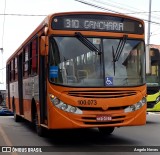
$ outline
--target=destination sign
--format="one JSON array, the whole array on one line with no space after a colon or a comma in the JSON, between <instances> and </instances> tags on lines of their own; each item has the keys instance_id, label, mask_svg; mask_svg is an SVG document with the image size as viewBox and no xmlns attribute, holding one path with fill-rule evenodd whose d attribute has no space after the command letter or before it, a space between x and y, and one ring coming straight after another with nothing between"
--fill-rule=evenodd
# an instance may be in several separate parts
<instances>
[{"instance_id":1,"label":"destination sign","mask_svg":"<svg viewBox=\"0 0 160 155\"><path fill-rule=\"evenodd\" d=\"M143 24L135 20L132 20L128 18L124 18L116 16L103 15L89 14L85 15L83 14L79 14L77 15L67 15L54 17L52 21L52 29L59 30L71 30L78 31L76 30L89 31L94 31L113 32L121 32L138 34L142 34L144 33L144 29Z\"/></svg>"},{"instance_id":2,"label":"destination sign","mask_svg":"<svg viewBox=\"0 0 160 155\"><path fill-rule=\"evenodd\" d=\"M112 21L100 20L80 19L72 19L66 18L68 19L64 19L64 28L73 29L80 29L93 30L97 30L112 31L123 31L124 29L124 23L120 22ZM133 30L133 27L132 28Z\"/></svg>"}]
</instances>

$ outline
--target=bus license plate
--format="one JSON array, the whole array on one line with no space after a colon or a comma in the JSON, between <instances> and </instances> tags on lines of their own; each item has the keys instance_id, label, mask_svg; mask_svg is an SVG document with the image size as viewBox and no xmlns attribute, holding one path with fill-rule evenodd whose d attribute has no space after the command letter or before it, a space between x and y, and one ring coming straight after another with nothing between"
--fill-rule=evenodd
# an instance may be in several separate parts
<instances>
[{"instance_id":1,"label":"bus license plate","mask_svg":"<svg viewBox=\"0 0 160 155\"><path fill-rule=\"evenodd\" d=\"M113 118L109 115L97 115L96 117L96 121L102 122L107 121L111 121L112 119Z\"/></svg>"}]
</instances>

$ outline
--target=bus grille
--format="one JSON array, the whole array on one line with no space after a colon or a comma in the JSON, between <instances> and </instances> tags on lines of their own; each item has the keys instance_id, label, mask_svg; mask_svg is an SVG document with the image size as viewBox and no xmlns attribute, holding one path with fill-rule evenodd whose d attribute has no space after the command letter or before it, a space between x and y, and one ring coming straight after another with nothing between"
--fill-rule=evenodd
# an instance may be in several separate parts
<instances>
[{"instance_id":1,"label":"bus grille","mask_svg":"<svg viewBox=\"0 0 160 155\"><path fill-rule=\"evenodd\" d=\"M96 111L103 112L104 111L102 107L86 107L80 106L82 107L79 106L78 108L83 111ZM126 106L120 106L112 107L108 107L107 111L108 110L112 110L110 111L117 110L123 110L127 107L130 105Z\"/></svg>"},{"instance_id":2,"label":"bus grille","mask_svg":"<svg viewBox=\"0 0 160 155\"><path fill-rule=\"evenodd\" d=\"M77 97L92 98L118 98L122 97L131 96L136 94L136 91L132 91L120 90L113 90L115 91L111 90L102 90L98 91L70 91L69 90L68 95Z\"/></svg>"}]
</instances>

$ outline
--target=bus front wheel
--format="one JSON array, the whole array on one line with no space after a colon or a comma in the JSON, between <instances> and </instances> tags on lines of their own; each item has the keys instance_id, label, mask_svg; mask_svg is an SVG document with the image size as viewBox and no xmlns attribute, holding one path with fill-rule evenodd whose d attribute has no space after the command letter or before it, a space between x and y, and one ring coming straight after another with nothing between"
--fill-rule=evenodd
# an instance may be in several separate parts
<instances>
[{"instance_id":1,"label":"bus front wheel","mask_svg":"<svg viewBox=\"0 0 160 155\"><path fill-rule=\"evenodd\" d=\"M38 120L38 115L36 111L35 116L35 126L37 134L42 137L44 136L44 128L43 127L39 125Z\"/></svg>"},{"instance_id":2,"label":"bus front wheel","mask_svg":"<svg viewBox=\"0 0 160 155\"><path fill-rule=\"evenodd\" d=\"M98 127L100 134L105 135L109 135L114 131L115 127L100 127L99 129Z\"/></svg>"}]
</instances>

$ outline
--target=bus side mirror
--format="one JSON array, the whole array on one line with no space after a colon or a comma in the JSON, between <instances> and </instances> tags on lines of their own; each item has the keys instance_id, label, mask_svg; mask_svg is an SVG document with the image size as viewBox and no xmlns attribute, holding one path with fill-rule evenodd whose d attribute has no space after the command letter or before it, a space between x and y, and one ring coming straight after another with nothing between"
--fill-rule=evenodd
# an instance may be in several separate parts
<instances>
[{"instance_id":1,"label":"bus side mirror","mask_svg":"<svg viewBox=\"0 0 160 155\"><path fill-rule=\"evenodd\" d=\"M48 47L47 49L48 45L48 37L46 36L41 36L40 39L40 55L48 55Z\"/></svg>"}]
</instances>

